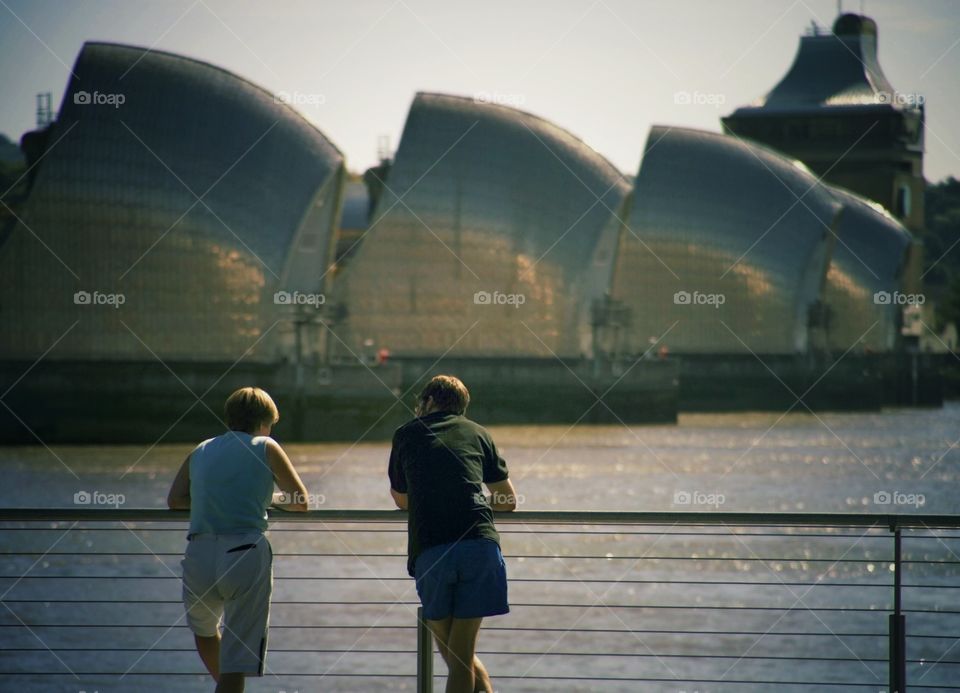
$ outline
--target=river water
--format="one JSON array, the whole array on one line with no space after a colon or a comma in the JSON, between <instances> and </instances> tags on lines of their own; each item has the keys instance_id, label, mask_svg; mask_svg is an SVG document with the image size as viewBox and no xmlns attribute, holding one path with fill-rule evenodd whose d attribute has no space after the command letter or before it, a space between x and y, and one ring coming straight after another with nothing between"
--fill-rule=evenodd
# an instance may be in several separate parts
<instances>
[{"instance_id":1,"label":"river water","mask_svg":"<svg viewBox=\"0 0 960 693\"><path fill-rule=\"evenodd\" d=\"M886 612L890 607L890 533L879 530L644 527L576 527L501 523L514 611L487 622L479 646L500 691L783 691L886 690ZM959 513L960 404L933 410L891 410L880 413L683 414L677 426L508 426L491 428L523 501L520 510L675 510ZM104 530L70 523L6 524L0 534L3 579L0 583L0 691L211 691L203 676L142 677L142 673L199 671L177 600L182 526L133 524ZM416 594L404 570L402 525L372 525L275 525L270 535L277 557L268 676L247 685L250 692L413 690ZM7 507L74 507L75 502L142 508L163 507L169 481L190 445L155 445L0 449L0 505ZM385 474L388 443L285 445L320 508L392 508ZM909 681L933 689L960 682L960 655L960 615L908 612L908 634L939 637L910 638ZM905 580L934 586L905 590L905 608L940 613L957 608L960 538L905 537L906 557L943 563L908 565ZM62 603L80 598L100 601L81 605Z\"/></svg>"}]
</instances>

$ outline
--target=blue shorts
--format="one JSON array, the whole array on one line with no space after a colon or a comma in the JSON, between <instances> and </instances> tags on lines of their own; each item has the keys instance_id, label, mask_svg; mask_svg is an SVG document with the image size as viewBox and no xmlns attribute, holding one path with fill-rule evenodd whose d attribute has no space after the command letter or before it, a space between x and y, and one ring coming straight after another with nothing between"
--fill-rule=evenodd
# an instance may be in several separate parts
<instances>
[{"instance_id":1,"label":"blue shorts","mask_svg":"<svg viewBox=\"0 0 960 693\"><path fill-rule=\"evenodd\" d=\"M442 620L451 616L462 619L477 618L509 613L505 564L499 547L496 542L488 539L471 539L432 547L418 555L415 564L416 586L423 608L423 618L430 620Z\"/></svg>"}]
</instances>

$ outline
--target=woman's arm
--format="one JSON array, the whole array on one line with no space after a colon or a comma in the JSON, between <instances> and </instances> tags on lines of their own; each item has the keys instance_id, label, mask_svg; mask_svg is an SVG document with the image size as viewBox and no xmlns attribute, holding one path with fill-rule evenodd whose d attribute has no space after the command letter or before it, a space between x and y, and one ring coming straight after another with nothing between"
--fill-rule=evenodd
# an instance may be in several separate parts
<instances>
[{"instance_id":1,"label":"woman's arm","mask_svg":"<svg viewBox=\"0 0 960 693\"><path fill-rule=\"evenodd\" d=\"M289 500L287 502L275 503L274 506L283 510L298 512L304 512L308 510L308 492L300 477L289 458L278 443L272 439L268 439L266 446L268 460L277 486Z\"/></svg>"},{"instance_id":2,"label":"woman's arm","mask_svg":"<svg viewBox=\"0 0 960 693\"><path fill-rule=\"evenodd\" d=\"M167 497L168 507L173 510L185 510L190 509L190 487L189 468L191 453L186 458L179 469L173 481Z\"/></svg>"}]
</instances>

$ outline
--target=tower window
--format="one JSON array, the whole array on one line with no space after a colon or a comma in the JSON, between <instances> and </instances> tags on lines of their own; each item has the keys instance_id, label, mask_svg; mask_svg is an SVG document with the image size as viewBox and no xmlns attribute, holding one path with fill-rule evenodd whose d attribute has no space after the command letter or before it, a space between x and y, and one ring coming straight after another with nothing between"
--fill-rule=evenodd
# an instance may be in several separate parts
<instances>
[{"instance_id":1,"label":"tower window","mask_svg":"<svg viewBox=\"0 0 960 693\"><path fill-rule=\"evenodd\" d=\"M897 188L896 201L896 212L899 217L904 218L908 217L911 212L911 190L908 184L904 183L900 183Z\"/></svg>"}]
</instances>

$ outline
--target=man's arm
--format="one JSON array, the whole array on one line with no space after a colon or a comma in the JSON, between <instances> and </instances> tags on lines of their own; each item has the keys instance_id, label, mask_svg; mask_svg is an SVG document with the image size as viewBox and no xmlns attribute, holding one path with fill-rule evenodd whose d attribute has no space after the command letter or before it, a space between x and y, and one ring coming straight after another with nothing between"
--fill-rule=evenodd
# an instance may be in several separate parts
<instances>
[{"instance_id":1,"label":"man's arm","mask_svg":"<svg viewBox=\"0 0 960 693\"><path fill-rule=\"evenodd\" d=\"M172 510L186 510L190 509L190 489L189 466L192 451L186 458L179 469L173 481L167 497L168 507Z\"/></svg>"},{"instance_id":2,"label":"man's arm","mask_svg":"<svg viewBox=\"0 0 960 693\"><path fill-rule=\"evenodd\" d=\"M408 506L407 482L401 461L400 444L401 446L401 428L394 432L388 465L388 476L390 483L390 493L392 498L398 509L407 510Z\"/></svg>"},{"instance_id":3,"label":"man's arm","mask_svg":"<svg viewBox=\"0 0 960 693\"><path fill-rule=\"evenodd\" d=\"M393 499L397 507L402 510L408 510L408 497L406 493L402 493L397 491L391 487L390 491Z\"/></svg>"},{"instance_id":4,"label":"man's arm","mask_svg":"<svg viewBox=\"0 0 960 693\"><path fill-rule=\"evenodd\" d=\"M511 480L508 478L498 482L487 483L487 488L491 491L490 502L491 509L495 511L512 511L516 509L517 505L517 500L516 493Z\"/></svg>"},{"instance_id":5,"label":"man's arm","mask_svg":"<svg viewBox=\"0 0 960 693\"><path fill-rule=\"evenodd\" d=\"M272 439L268 439L266 444L267 456L276 485L281 490L288 501L284 502L274 503L274 507L287 511L304 512L308 510L308 493L306 488L289 458L278 443Z\"/></svg>"}]
</instances>

